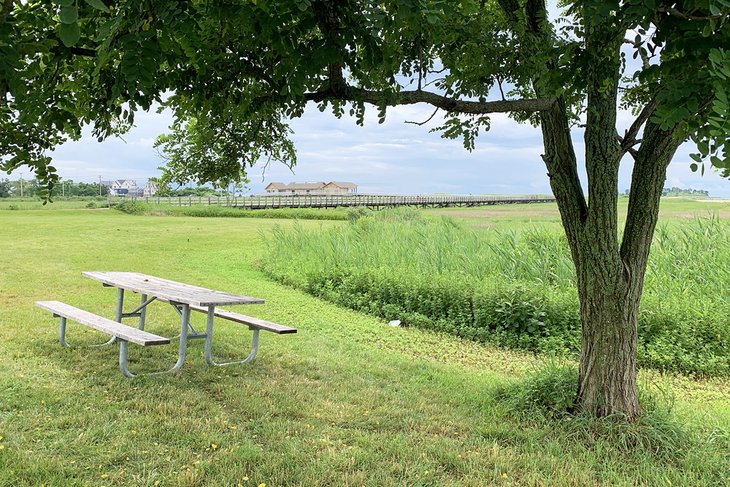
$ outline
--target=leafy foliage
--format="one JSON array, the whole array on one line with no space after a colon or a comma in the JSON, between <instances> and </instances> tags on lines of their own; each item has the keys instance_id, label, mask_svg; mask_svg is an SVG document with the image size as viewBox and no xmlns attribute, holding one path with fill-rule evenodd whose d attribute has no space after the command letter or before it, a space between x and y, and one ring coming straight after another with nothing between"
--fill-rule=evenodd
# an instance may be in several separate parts
<instances>
[{"instance_id":1,"label":"leafy foliage","mask_svg":"<svg viewBox=\"0 0 730 487\"><path fill-rule=\"evenodd\" d=\"M588 0L568 3L568 15L540 34L524 25L542 17L539 3L417 0L400 0L384 3L358 2L181 2L177 0L122 0L111 5L101 0L3 3L0 18L0 115L5 171L28 163L46 187L57 181L46 152L68 138L79 138L81 125L91 123L100 139L126 130L134 120L134 113L171 94L163 103L177 114L172 139L185 132L194 139L189 149L208 139L225 145L193 165L171 156L169 179L189 177L202 182L237 180L255 158L264 154L292 165L295 161L285 120L301 115L308 100L340 117L347 109L362 122L365 103L374 103L384 118L387 106L404 102L399 94L409 89L424 90L432 86L447 99L487 101L497 87L505 100L541 94L563 98L576 118L582 110L588 86L600 79L612 44L585 46L583 39L603 29L615 37L631 39L633 57L647 61L637 69L625 62L624 103L638 110L653 99L658 103L652 119L664 127L682 126L680 137L694 139L699 150L695 157L727 172L728 100L730 8L725 0L685 1L680 8L672 2L633 0L619 3ZM463 137L466 148L472 148L478 132L489 128L488 111L478 107L466 117L444 105L448 120L441 129L445 137ZM529 112L504 108L523 121Z\"/></svg>"},{"instance_id":2,"label":"leafy foliage","mask_svg":"<svg viewBox=\"0 0 730 487\"><path fill-rule=\"evenodd\" d=\"M232 184L247 183L246 168L254 165L263 156L292 165L296 159L293 146L286 137L290 131L285 125L268 121L263 119L235 118L230 119L222 126L214 126L207 120L192 118L185 122L178 121L173 124L171 133L162 135L157 138L154 146L166 161L160 183L163 187L172 184L182 185L190 181L201 183L211 182L216 187L225 188ZM250 142L256 137L262 140L257 145Z\"/></svg>"}]
</instances>

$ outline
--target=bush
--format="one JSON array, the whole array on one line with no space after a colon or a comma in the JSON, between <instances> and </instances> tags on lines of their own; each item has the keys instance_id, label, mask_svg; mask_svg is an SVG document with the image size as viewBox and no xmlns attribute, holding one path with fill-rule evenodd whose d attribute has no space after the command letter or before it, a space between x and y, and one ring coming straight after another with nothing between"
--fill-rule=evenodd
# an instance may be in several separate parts
<instances>
[{"instance_id":1,"label":"bush","mask_svg":"<svg viewBox=\"0 0 730 487\"><path fill-rule=\"evenodd\" d=\"M361 218L366 216L370 216L373 212L373 211L366 207L355 207L347 211L347 218L350 222L354 222Z\"/></svg>"},{"instance_id":2,"label":"bush","mask_svg":"<svg viewBox=\"0 0 730 487\"><path fill-rule=\"evenodd\" d=\"M530 373L520 380L502 386L495 391L495 398L511 411L521 414L537 414L555 418L573 414L578 386L578 370L573 366L556 362L549 362L545 366Z\"/></svg>"},{"instance_id":3,"label":"bush","mask_svg":"<svg viewBox=\"0 0 730 487\"><path fill-rule=\"evenodd\" d=\"M140 215L144 214L149 210L149 206L144 203L134 200L124 200L114 205L114 208L125 213L135 215Z\"/></svg>"}]
</instances>

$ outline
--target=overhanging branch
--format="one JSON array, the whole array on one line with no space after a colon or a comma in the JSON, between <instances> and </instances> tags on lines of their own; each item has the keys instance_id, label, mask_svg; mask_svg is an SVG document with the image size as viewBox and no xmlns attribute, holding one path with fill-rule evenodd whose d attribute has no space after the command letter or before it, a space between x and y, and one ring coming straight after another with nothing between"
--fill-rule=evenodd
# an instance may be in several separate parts
<instances>
[{"instance_id":1,"label":"overhanging branch","mask_svg":"<svg viewBox=\"0 0 730 487\"><path fill-rule=\"evenodd\" d=\"M379 106L392 106L425 103L452 113L473 114L482 114L520 112L532 113L549 110L555 101L546 98L487 101L473 101L459 100L441 95L432 92L419 90L394 92L374 91L351 87L339 92L326 91L306 93L304 96L307 101L323 102L329 100L336 100L352 102L363 102Z\"/></svg>"}]
</instances>

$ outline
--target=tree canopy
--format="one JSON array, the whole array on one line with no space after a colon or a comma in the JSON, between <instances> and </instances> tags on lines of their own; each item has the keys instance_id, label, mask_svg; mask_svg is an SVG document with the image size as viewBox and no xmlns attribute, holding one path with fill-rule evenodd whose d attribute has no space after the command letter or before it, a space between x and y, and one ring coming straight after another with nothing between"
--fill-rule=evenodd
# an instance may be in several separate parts
<instances>
[{"instance_id":1,"label":"tree canopy","mask_svg":"<svg viewBox=\"0 0 730 487\"><path fill-rule=\"evenodd\" d=\"M153 0L20 2L3 0L0 12L0 115L3 167L6 171L28 163L46 185L56 180L47 152L67 138L78 139L82 125L90 124L99 139L125 130L133 122L136 109L148 109L156 102L174 109L178 130L195 116L199 136L225 139L227 150L181 171L203 182L237 178L261 153L293 164L295 155L290 145L284 148L288 119L302 115L306 102L315 102L339 116L348 110L361 124L366 103L375 105L384 119L388 105L427 103L444 110L447 119L441 129L445 137L463 137L466 147L473 147L475 135L489 127L489 113L506 112L523 121L561 99L573 123L585 114L589 86L611 83L600 71L619 61L623 70L620 85L623 106L635 111L638 122L620 137L622 151L634 151L642 124L648 119L697 143L696 164L708 162L729 177L728 155L730 62L727 0L669 2L640 0L568 2L565 16L550 22L542 1L506 1L401 0L390 2L302 0L197 1ZM627 44L618 60L611 56L616 43ZM642 62L627 62L624 52Z\"/></svg>"}]
</instances>

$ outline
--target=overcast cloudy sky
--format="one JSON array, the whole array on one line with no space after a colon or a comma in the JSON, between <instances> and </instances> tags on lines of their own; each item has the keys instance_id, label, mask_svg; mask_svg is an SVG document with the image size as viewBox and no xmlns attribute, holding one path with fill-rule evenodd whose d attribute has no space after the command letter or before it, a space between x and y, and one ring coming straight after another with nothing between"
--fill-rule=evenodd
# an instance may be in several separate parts
<instances>
[{"instance_id":1,"label":"overcast cloudy sky","mask_svg":"<svg viewBox=\"0 0 730 487\"><path fill-rule=\"evenodd\" d=\"M527 193L550 193L546 170L541 160L542 144L539 130L527 125L521 125L501 115L493 116L491 130L481 135L473 152L466 151L460 141L445 140L435 133L429 133L429 126L417 126L404 122L427 120L432 110L426 105L391 108L384 124L377 124L376 110L370 110L363 127L359 127L349 118L338 119L311 106L302 118L292 123L299 161L293 172L282 165L256 166L250 172L250 193L261 193L268 182L319 181L351 181L357 184L361 193L396 193L400 194L441 193L467 194L490 193L512 194ZM171 115L151 112L138 114L135 128L122 139L110 139L100 144L88 134L79 141L66 143L51 154L61 177L78 181L98 181L99 175L104 179L135 179L141 182L160 173L158 168L162 163L152 146L155 137L166 130L171 121ZM670 166L666 185L708 190L711 196L730 197L730 182L709 171L703 177L689 171L691 145L686 144L680 150ZM620 190L628 188L632 161L627 157L621 171ZM575 131L574 140L579 157L583 152L582 131ZM631 120L629 114L622 114L621 123L627 127ZM438 125L438 116L430 125Z\"/></svg>"}]
</instances>

